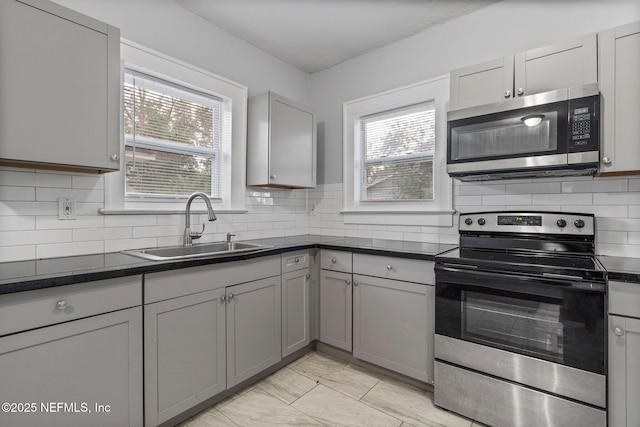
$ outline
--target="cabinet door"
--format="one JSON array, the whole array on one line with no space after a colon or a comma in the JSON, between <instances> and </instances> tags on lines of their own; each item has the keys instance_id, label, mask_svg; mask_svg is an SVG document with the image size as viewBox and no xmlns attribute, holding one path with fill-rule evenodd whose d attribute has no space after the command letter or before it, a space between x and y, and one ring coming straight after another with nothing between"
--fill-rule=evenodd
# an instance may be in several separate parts
<instances>
[{"instance_id":1,"label":"cabinet door","mask_svg":"<svg viewBox=\"0 0 640 427\"><path fill-rule=\"evenodd\" d=\"M528 95L598 82L597 69L597 42L595 33L583 37L552 45L526 51L516 55L514 64L515 68L514 81L514 96Z\"/></svg>"},{"instance_id":2,"label":"cabinet door","mask_svg":"<svg viewBox=\"0 0 640 427\"><path fill-rule=\"evenodd\" d=\"M640 357L640 319L628 318L609 314L608 355L608 425L613 426L628 427L640 425L640 383L640 365L638 361Z\"/></svg>"},{"instance_id":3,"label":"cabinet door","mask_svg":"<svg viewBox=\"0 0 640 427\"><path fill-rule=\"evenodd\" d=\"M282 274L282 357L286 356L304 347L310 343L310 317L309 312L310 290L310 277L309 268L304 269Z\"/></svg>"},{"instance_id":4,"label":"cabinet door","mask_svg":"<svg viewBox=\"0 0 640 427\"><path fill-rule=\"evenodd\" d=\"M513 88L514 56L506 57L460 69L451 71L450 76L450 101L449 110L453 110L502 101L511 97Z\"/></svg>"},{"instance_id":5,"label":"cabinet door","mask_svg":"<svg viewBox=\"0 0 640 427\"><path fill-rule=\"evenodd\" d=\"M13 0L0 2L0 109L0 161L32 162L104 170L118 170L119 161L110 157L119 154L119 30L52 3L34 1L34 6Z\"/></svg>"},{"instance_id":6,"label":"cabinet door","mask_svg":"<svg viewBox=\"0 0 640 427\"><path fill-rule=\"evenodd\" d=\"M640 133L640 82L640 21L599 33L599 54L602 121L603 131L600 172L604 174L640 173L640 144L638 140Z\"/></svg>"},{"instance_id":7,"label":"cabinet door","mask_svg":"<svg viewBox=\"0 0 640 427\"><path fill-rule=\"evenodd\" d=\"M146 425L154 426L164 422L222 391L226 389L225 366L225 305L222 300L224 288L200 293L150 304L145 306L145 411Z\"/></svg>"},{"instance_id":8,"label":"cabinet door","mask_svg":"<svg viewBox=\"0 0 640 427\"><path fill-rule=\"evenodd\" d=\"M392 370L422 381L431 383L433 379L433 353L434 325L433 286L411 283L358 275L353 276L353 355L358 358Z\"/></svg>"},{"instance_id":9,"label":"cabinet door","mask_svg":"<svg viewBox=\"0 0 640 427\"><path fill-rule=\"evenodd\" d=\"M348 351L352 351L352 288L351 283L352 275L349 273L343 273L325 270L321 270L320 289L320 341L338 348Z\"/></svg>"},{"instance_id":10,"label":"cabinet door","mask_svg":"<svg viewBox=\"0 0 640 427\"><path fill-rule=\"evenodd\" d=\"M231 387L245 380L280 361L281 357L281 287L280 276L275 276L226 288L227 314L227 387Z\"/></svg>"},{"instance_id":11,"label":"cabinet door","mask_svg":"<svg viewBox=\"0 0 640 427\"><path fill-rule=\"evenodd\" d=\"M136 307L128 309L7 336L0 338L0 386L3 402L14 402L20 404L35 404L31 412L0 412L0 426L105 426L142 426L142 308Z\"/></svg>"},{"instance_id":12,"label":"cabinet door","mask_svg":"<svg viewBox=\"0 0 640 427\"><path fill-rule=\"evenodd\" d=\"M271 94L270 103L270 151L269 164L270 184L275 185L307 188L316 186L316 152L315 119L313 114L300 106L274 94Z\"/></svg>"}]
</instances>

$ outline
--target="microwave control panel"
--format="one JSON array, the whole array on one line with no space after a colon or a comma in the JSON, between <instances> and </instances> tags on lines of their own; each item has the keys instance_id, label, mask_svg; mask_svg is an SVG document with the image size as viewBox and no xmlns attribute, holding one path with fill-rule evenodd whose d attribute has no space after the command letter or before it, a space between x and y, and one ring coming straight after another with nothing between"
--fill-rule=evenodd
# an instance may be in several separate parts
<instances>
[{"instance_id":1,"label":"microwave control panel","mask_svg":"<svg viewBox=\"0 0 640 427\"><path fill-rule=\"evenodd\" d=\"M569 136L568 143L568 152L574 152L599 151L599 128L598 124L599 114L599 95L575 99L569 101L568 120L569 118L568 129Z\"/></svg>"}]
</instances>

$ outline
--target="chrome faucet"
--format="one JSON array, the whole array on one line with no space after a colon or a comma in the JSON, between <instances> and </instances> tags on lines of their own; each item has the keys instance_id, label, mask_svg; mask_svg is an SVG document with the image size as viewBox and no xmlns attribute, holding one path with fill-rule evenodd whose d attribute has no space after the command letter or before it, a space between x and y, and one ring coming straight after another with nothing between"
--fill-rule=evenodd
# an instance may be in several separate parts
<instances>
[{"instance_id":1,"label":"chrome faucet","mask_svg":"<svg viewBox=\"0 0 640 427\"><path fill-rule=\"evenodd\" d=\"M186 217L186 225L184 233L184 246L188 247L193 245L193 240L198 239L202 236L205 228L205 224L202 224L202 230L199 232L192 232L190 225L190 210L192 201L197 197L201 197L205 201L208 211L208 221L215 221L217 218L213 210L209 197L205 194L201 192L198 192L191 194L186 204L186 209L185 213Z\"/></svg>"}]
</instances>

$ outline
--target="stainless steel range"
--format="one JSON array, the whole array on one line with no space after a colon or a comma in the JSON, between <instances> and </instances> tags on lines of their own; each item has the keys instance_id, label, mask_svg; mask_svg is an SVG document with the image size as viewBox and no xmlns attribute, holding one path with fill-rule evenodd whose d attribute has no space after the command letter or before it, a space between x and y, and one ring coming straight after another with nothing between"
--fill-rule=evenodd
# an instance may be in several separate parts
<instances>
[{"instance_id":1,"label":"stainless steel range","mask_svg":"<svg viewBox=\"0 0 640 427\"><path fill-rule=\"evenodd\" d=\"M519 426L606 426L606 390L605 365L606 331L605 319L606 273L594 256L595 220L592 214L544 212L484 212L460 215L460 248L436 257L435 405L489 425L510 427Z\"/></svg>"}]
</instances>

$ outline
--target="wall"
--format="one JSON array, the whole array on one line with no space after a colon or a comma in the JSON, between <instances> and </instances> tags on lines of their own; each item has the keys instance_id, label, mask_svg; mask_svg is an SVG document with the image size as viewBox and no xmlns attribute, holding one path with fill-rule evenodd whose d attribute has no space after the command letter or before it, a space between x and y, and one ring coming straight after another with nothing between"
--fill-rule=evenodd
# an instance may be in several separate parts
<instances>
[{"instance_id":1,"label":"wall","mask_svg":"<svg viewBox=\"0 0 640 427\"><path fill-rule=\"evenodd\" d=\"M447 228L374 225L346 226L338 212L342 209L342 103L376 93L446 74L451 70L635 21L640 20L640 3L635 0L622 0L614 2L597 2L506 0L364 55L311 75L311 98L323 131L319 134L319 165L322 188L310 194L310 202L318 204L317 216L310 218L310 232L321 234L389 238L432 242L457 243L457 226ZM640 177L626 178L594 178L543 180L526 180L470 185L454 180L454 208L459 212L500 209L573 211L594 213L597 217L597 249L600 254L640 257Z\"/></svg>"},{"instance_id":2,"label":"wall","mask_svg":"<svg viewBox=\"0 0 640 427\"><path fill-rule=\"evenodd\" d=\"M109 252L126 249L180 244L185 223L184 215L100 215L97 210L104 207L105 185L103 176L61 173L23 169L0 168L0 261L7 261ZM173 0L57 0L60 4L120 28L122 37L192 64L247 86L251 95L271 90L304 104L309 104L308 75L301 71L209 23L177 5ZM247 189L246 197L247 214L219 214L216 222L207 224L203 241L224 240L227 231L237 233L239 239L246 239L307 233L306 191L261 190ZM74 197L77 201L77 220L59 221L57 215L57 201L58 197ZM199 224L206 221L205 215L193 215L192 223Z\"/></svg>"},{"instance_id":3,"label":"wall","mask_svg":"<svg viewBox=\"0 0 640 427\"><path fill-rule=\"evenodd\" d=\"M207 224L205 241L221 240L229 230L244 239L306 233L449 243L457 243L456 228L373 225L363 226L345 226L339 213L342 208L342 102L445 74L449 70L640 19L640 4L636 0L535 2L522 0L507 0L386 47L309 76L182 9L171 0L57 0L62 4L121 28L123 37L193 64L248 86L250 94L273 90L299 102L312 105L319 112L319 182L324 183L315 190L246 190L248 214L221 214L216 222ZM0 261L5 261L118 251L123 249L180 244L185 215L99 215L98 209L104 207L104 180L101 176L0 168ZM460 211L500 209L540 209L594 212L598 217L598 250L601 254L640 256L640 177L626 178L517 181L475 185L454 183L454 207ZM76 197L78 204L78 220L64 221L57 220L57 197ZM311 203L317 205L315 217L306 215ZM199 214L192 222L203 223L205 217ZM570 15L576 24L568 25Z\"/></svg>"}]
</instances>

